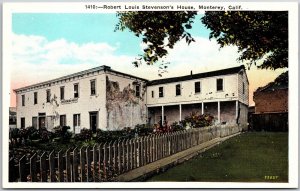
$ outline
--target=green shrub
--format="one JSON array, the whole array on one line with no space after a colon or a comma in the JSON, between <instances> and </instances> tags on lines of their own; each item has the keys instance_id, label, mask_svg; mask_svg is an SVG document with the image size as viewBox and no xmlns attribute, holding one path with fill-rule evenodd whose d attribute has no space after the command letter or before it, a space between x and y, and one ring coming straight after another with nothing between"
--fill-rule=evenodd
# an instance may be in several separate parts
<instances>
[{"instance_id":1,"label":"green shrub","mask_svg":"<svg viewBox=\"0 0 300 191\"><path fill-rule=\"evenodd\" d=\"M198 128L203 127L210 126L214 123L213 122L214 117L210 115L206 114L201 115L196 112L192 112L189 116L185 117L185 118L182 122L183 126L185 127L190 126L192 128Z\"/></svg>"},{"instance_id":2,"label":"green shrub","mask_svg":"<svg viewBox=\"0 0 300 191\"><path fill-rule=\"evenodd\" d=\"M78 141L90 141L92 137L93 133L92 130L84 128L82 129L81 130L79 134L75 134L74 139Z\"/></svg>"},{"instance_id":3,"label":"green shrub","mask_svg":"<svg viewBox=\"0 0 300 191\"><path fill-rule=\"evenodd\" d=\"M61 141L64 142L69 141L72 136L72 133L68 131L71 128L68 126L58 126L53 129L54 131L55 137L60 138Z\"/></svg>"}]
</instances>

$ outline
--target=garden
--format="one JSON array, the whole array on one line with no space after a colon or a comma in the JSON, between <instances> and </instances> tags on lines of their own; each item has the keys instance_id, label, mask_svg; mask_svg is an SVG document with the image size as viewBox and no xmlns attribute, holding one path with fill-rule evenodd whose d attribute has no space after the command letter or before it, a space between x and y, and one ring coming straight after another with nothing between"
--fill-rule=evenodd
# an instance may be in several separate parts
<instances>
[{"instance_id":1,"label":"garden","mask_svg":"<svg viewBox=\"0 0 300 191\"><path fill-rule=\"evenodd\" d=\"M83 146L92 146L97 143L112 142L120 140L128 139L156 134L185 130L191 128L199 128L212 125L214 121L213 116L207 114L203 115L193 112L183 120L179 122L174 122L170 126L166 120L163 125L157 124L152 125L146 124L137 124L134 128L126 127L121 130L111 131L104 131L99 129L98 128L94 134L90 129L83 128L79 134L72 133L69 126L57 126L51 131L49 131L45 128L40 128L39 130L33 127L21 128L23 129L15 128L10 128L9 135L9 156L17 161L20 157L24 155L30 156L34 153L40 154L44 152L50 153L52 151L64 151L70 148L73 149L77 147L79 148Z\"/></svg>"}]
</instances>

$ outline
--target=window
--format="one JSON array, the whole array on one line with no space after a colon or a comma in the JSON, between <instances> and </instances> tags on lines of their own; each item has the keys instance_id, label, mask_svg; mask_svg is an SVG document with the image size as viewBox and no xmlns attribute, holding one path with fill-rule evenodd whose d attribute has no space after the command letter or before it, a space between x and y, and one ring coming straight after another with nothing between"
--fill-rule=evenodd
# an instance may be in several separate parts
<instances>
[{"instance_id":1,"label":"window","mask_svg":"<svg viewBox=\"0 0 300 191\"><path fill-rule=\"evenodd\" d=\"M217 91L223 91L223 79L217 79Z\"/></svg>"},{"instance_id":2,"label":"window","mask_svg":"<svg viewBox=\"0 0 300 191\"><path fill-rule=\"evenodd\" d=\"M135 90L136 97L139 97L140 95L140 85L136 85L135 87L136 91Z\"/></svg>"},{"instance_id":3,"label":"window","mask_svg":"<svg viewBox=\"0 0 300 191\"><path fill-rule=\"evenodd\" d=\"M50 102L51 93L49 89L47 90L46 91L46 102Z\"/></svg>"},{"instance_id":4,"label":"window","mask_svg":"<svg viewBox=\"0 0 300 191\"><path fill-rule=\"evenodd\" d=\"M63 86L61 87L60 88L60 100L64 100L65 98L65 87Z\"/></svg>"},{"instance_id":5,"label":"window","mask_svg":"<svg viewBox=\"0 0 300 191\"><path fill-rule=\"evenodd\" d=\"M176 96L182 95L181 94L181 86L182 85L178 84L176 86Z\"/></svg>"},{"instance_id":6,"label":"window","mask_svg":"<svg viewBox=\"0 0 300 191\"><path fill-rule=\"evenodd\" d=\"M154 91L151 91L151 95L153 99L154 97Z\"/></svg>"},{"instance_id":7,"label":"window","mask_svg":"<svg viewBox=\"0 0 300 191\"><path fill-rule=\"evenodd\" d=\"M245 94L245 83L243 81L243 83L242 86L243 84L242 89L242 93Z\"/></svg>"},{"instance_id":8,"label":"window","mask_svg":"<svg viewBox=\"0 0 300 191\"><path fill-rule=\"evenodd\" d=\"M195 93L200 93L201 91L201 85L200 80L199 82L195 82L194 86L195 84Z\"/></svg>"},{"instance_id":9,"label":"window","mask_svg":"<svg viewBox=\"0 0 300 191\"><path fill-rule=\"evenodd\" d=\"M22 95L22 106L25 106L25 95Z\"/></svg>"},{"instance_id":10,"label":"window","mask_svg":"<svg viewBox=\"0 0 300 191\"><path fill-rule=\"evenodd\" d=\"M74 98L78 98L79 96L79 87L78 83L76 84L74 84Z\"/></svg>"},{"instance_id":11,"label":"window","mask_svg":"<svg viewBox=\"0 0 300 191\"><path fill-rule=\"evenodd\" d=\"M90 81L91 95L95 95L96 93L96 80L92 80Z\"/></svg>"},{"instance_id":12,"label":"window","mask_svg":"<svg viewBox=\"0 0 300 191\"><path fill-rule=\"evenodd\" d=\"M32 117L32 125L36 130L37 128L37 120L38 122L37 117Z\"/></svg>"},{"instance_id":13,"label":"window","mask_svg":"<svg viewBox=\"0 0 300 191\"><path fill-rule=\"evenodd\" d=\"M34 104L37 104L37 100L38 94L37 92L34 92Z\"/></svg>"},{"instance_id":14,"label":"window","mask_svg":"<svg viewBox=\"0 0 300 191\"><path fill-rule=\"evenodd\" d=\"M159 97L164 97L164 94L163 87L159 87Z\"/></svg>"},{"instance_id":15,"label":"window","mask_svg":"<svg viewBox=\"0 0 300 191\"><path fill-rule=\"evenodd\" d=\"M25 128L25 118L23 116L21 119L21 128Z\"/></svg>"},{"instance_id":16,"label":"window","mask_svg":"<svg viewBox=\"0 0 300 191\"><path fill-rule=\"evenodd\" d=\"M74 114L73 117L73 126L75 127L80 126L80 114Z\"/></svg>"},{"instance_id":17,"label":"window","mask_svg":"<svg viewBox=\"0 0 300 191\"><path fill-rule=\"evenodd\" d=\"M61 128L62 126L66 126L66 115L60 115L60 124Z\"/></svg>"}]
</instances>

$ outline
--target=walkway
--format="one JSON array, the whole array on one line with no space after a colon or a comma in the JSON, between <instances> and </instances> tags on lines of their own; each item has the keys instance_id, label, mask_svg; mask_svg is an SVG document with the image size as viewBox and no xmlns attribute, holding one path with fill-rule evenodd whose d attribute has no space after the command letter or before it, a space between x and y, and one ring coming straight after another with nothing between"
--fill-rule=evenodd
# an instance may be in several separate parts
<instances>
[{"instance_id":1,"label":"walkway","mask_svg":"<svg viewBox=\"0 0 300 191\"><path fill-rule=\"evenodd\" d=\"M115 181L121 182L136 181L142 181L151 176L167 169L171 167L181 163L205 151L210 148L211 148L228 139L241 133L237 133L226 137L219 137L196 146L180 152L168 157L159 160L144 166L135 169L126 173L122 174L117 177L116 177Z\"/></svg>"}]
</instances>

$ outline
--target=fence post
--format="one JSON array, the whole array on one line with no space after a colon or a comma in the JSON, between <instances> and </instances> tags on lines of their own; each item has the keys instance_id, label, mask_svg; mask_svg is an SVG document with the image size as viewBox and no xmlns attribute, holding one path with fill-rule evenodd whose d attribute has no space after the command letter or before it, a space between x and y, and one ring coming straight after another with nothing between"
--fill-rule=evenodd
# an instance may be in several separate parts
<instances>
[{"instance_id":1,"label":"fence post","mask_svg":"<svg viewBox=\"0 0 300 191\"><path fill-rule=\"evenodd\" d=\"M80 172L81 176L81 182L86 182L87 180L85 170L86 158L85 153L85 149L83 145L80 150L80 166L81 174Z\"/></svg>"},{"instance_id":2,"label":"fence post","mask_svg":"<svg viewBox=\"0 0 300 191\"><path fill-rule=\"evenodd\" d=\"M103 168L104 180L108 179L107 178L107 162L108 158L107 147L107 143L104 143L103 148Z\"/></svg>"},{"instance_id":3,"label":"fence post","mask_svg":"<svg viewBox=\"0 0 300 191\"><path fill-rule=\"evenodd\" d=\"M143 155L143 148L144 150L143 145L143 137L139 137L137 140L138 146L137 145L138 149L138 167L143 166L143 158L144 160Z\"/></svg>"},{"instance_id":4,"label":"fence post","mask_svg":"<svg viewBox=\"0 0 300 191\"><path fill-rule=\"evenodd\" d=\"M70 147L66 152L66 180L67 182L71 182L71 171L70 164L71 166L70 161L70 157L71 159L70 152Z\"/></svg>"},{"instance_id":5,"label":"fence post","mask_svg":"<svg viewBox=\"0 0 300 191\"><path fill-rule=\"evenodd\" d=\"M146 151L146 156L147 164L151 162L151 147L150 138L148 135L146 138L146 146L147 144Z\"/></svg>"},{"instance_id":6,"label":"fence post","mask_svg":"<svg viewBox=\"0 0 300 191\"><path fill-rule=\"evenodd\" d=\"M134 167L132 168L137 168L137 145L138 141L136 137L133 141L134 155Z\"/></svg>"},{"instance_id":7,"label":"fence post","mask_svg":"<svg viewBox=\"0 0 300 191\"><path fill-rule=\"evenodd\" d=\"M112 175L113 167L113 161L112 163L113 159L113 143L111 140L108 145L108 158L109 156L108 161L107 170L108 172L107 173L109 179Z\"/></svg>"},{"instance_id":8,"label":"fence post","mask_svg":"<svg viewBox=\"0 0 300 191\"><path fill-rule=\"evenodd\" d=\"M89 145L86 149L86 166L85 164L86 168L86 172L87 172L86 174L87 180L85 181L90 182L91 180L92 175L91 170L91 159L92 161L91 152L91 148Z\"/></svg>"},{"instance_id":9,"label":"fence post","mask_svg":"<svg viewBox=\"0 0 300 191\"><path fill-rule=\"evenodd\" d=\"M116 174L117 170L117 163L116 165L117 161L117 141L114 141L112 148L113 149L112 152L113 150L112 155L112 171L113 173L112 172L113 175Z\"/></svg>"},{"instance_id":10,"label":"fence post","mask_svg":"<svg viewBox=\"0 0 300 191\"><path fill-rule=\"evenodd\" d=\"M31 182L37 182L37 172L36 163L37 155L35 152L34 154L30 159L30 170Z\"/></svg>"},{"instance_id":11,"label":"fence post","mask_svg":"<svg viewBox=\"0 0 300 191\"><path fill-rule=\"evenodd\" d=\"M132 153L131 140L126 139L128 140L126 142L127 152L126 156L127 160L126 158L127 164L127 171L131 170L132 168Z\"/></svg>"},{"instance_id":12,"label":"fence post","mask_svg":"<svg viewBox=\"0 0 300 191\"><path fill-rule=\"evenodd\" d=\"M92 173L93 181L96 182L97 172L98 171L97 166L98 168L97 162L98 160L97 159L98 155L97 150L97 145L96 143L93 147L93 156L92 169Z\"/></svg>"},{"instance_id":13,"label":"fence post","mask_svg":"<svg viewBox=\"0 0 300 191\"><path fill-rule=\"evenodd\" d=\"M123 149L121 145L121 140L119 140L117 146L117 168L118 166L117 170L117 174L121 174L121 149Z\"/></svg>"},{"instance_id":14,"label":"fence post","mask_svg":"<svg viewBox=\"0 0 300 191\"><path fill-rule=\"evenodd\" d=\"M40 157L40 170L41 182L47 182L48 178L47 177L47 166L46 161L47 155L46 157L46 152L44 152Z\"/></svg>"},{"instance_id":15,"label":"fence post","mask_svg":"<svg viewBox=\"0 0 300 191\"><path fill-rule=\"evenodd\" d=\"M126 154L128 153L125 152L126 148L126 143L125 139L123 139L121 144L122 152L121 157L122 155L121 169L120 173L121 173L125 172L126 166Z\"/></svg>"},{"instance_id":16,"label":"fence post","mask_svg":"<svg viewBox=\"0 0 300 191\"><path fill-rule=\"evenodd\" d=\"M154 157L153 159L154 156L153 154L154 152L154 147L153 142L154 138L153 140L153 135L151 135L150 138L150 155L149 159L150 157L150 162L153 162L154 161Z\"/></svg>"},{"instance_id":17,"label":"fence post","mask_svg":"<svg viewBox=\"0 0 300 191\"><path fill-rule=\"evenodd\" d=\"M78 174L79 176L78 171L78 155L77 146L73 151L73 171L72 176L73 174L72 179L73 177L73 182L77 182L79 181L78 178Z\"/></svg>"},{"instance_id":18,"label":"fence post","mask_svg":"<svg viewBox=\"0 0 300 191\"><path fill-rule=\"evenodd\" d=\"M55 155L54 151L52 151L49 156L49 160L50 176L50 181L52 182L56 182L56 178L55 165Z\"/></svg>"},{"instance_id":19,"label":"fence post","mask_svg":"<svg viewBox=\"0 0 300 191\"><path fill-rule=\"evenodd\" d=\"M27 181L26 166L26 157L24 154L19 161L19 170L20 180L21 182L25 182Z\"/></svg>"},{"instance_id":20,"label":"fence post","mask_svg":"<svg viewBox=\"0 0 300 191\"><path fill-rule=\"evenodd\" d=\"M99 149L99 153L97 154L99 154L98 159L98 176L100 182L102 180L103 166L103 155L104 157L103 152L103 145L104 144L100 143L98 149Z\"/></svg>"},{"instance_id":21,"label":"fence post","mask_svg":"<svg viewBox=\"0 0 300 191\"><path fill-rule=\"evenodd\" d=\"M58 181L63 182L64 182L64 178L63 167L63 153L61 149L58 153Z\"/></svg>"}]
</instances>

